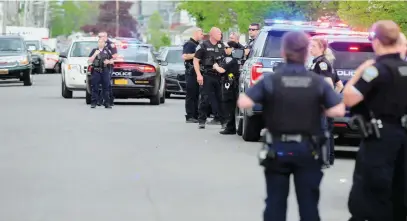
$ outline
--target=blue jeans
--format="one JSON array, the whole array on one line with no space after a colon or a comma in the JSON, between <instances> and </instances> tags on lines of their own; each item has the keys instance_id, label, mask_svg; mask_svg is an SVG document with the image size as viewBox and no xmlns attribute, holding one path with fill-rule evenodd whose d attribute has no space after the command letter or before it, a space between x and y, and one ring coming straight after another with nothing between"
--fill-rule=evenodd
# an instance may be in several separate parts
<instances>
[{"instance_id":1,"label":"blue jeans","mask_svg":"<svg viewBox=\"0 0 407 221\"><path fill-rule=\"evenodd\" d=\"M300 143L288 142L276 142L269 147L275 150L277 154L277 158L271 162L265 171L266 187L267 192L266 205L264 213L264 221L286 221L287 205L287 199L289 194L290 180L290 175L293 174L296 193L301 221L320 221L318 206L320 194L319 188L323 175L320 162L313 157L311 147L311 143L307 142Z\"/></svg>"}]
</instances>

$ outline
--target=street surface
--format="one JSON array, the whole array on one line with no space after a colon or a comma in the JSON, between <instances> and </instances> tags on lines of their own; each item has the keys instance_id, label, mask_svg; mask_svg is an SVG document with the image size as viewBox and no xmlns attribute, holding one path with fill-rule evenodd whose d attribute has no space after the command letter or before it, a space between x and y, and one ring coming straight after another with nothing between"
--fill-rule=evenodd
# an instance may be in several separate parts
<instances>
[{"instance_id":1,"label":"street surface","mask_svg":"<svg viewBox=\"0 0 407 221\"><path fill-rule=\"evenodd\" d=\"M185 124L183 99L167 99L165 105L149 106L147 100L120 100L111 110L100 107L93 109L85 105L84 92L74 92L74 99L61 98L60 74L35 75L34 87L22 87L21 83L7 84L0 80L0 142L0 221L212 221L262 221L265 192L262 170L257 163L256 154L260 144L244 142L239 136L222 136L218 134L219 126L207 126L207 130L197 130L197 124ZM337 160L334 168L325 171L321 192L320 210L323 221L338 221L348 219L347 202L354 163L354 159L348 157ZM289 200L288 221L299 221L294 190L292 186Z\"/></svg>"}]
</instances>

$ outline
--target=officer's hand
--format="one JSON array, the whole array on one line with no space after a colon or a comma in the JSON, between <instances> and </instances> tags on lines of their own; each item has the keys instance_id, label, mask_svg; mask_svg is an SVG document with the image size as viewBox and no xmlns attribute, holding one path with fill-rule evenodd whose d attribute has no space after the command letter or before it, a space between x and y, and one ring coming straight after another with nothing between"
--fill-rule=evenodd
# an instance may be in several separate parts
<instances>
[{"instance_id":1,"label":"officer's hand","mask_svg":"<svg viewBox=\"0 0 407 221\"><path fill-rule=\"evenodd\" d=\"M96 56L100 54L100 50L96 50L94 53L94 56Z\"/></svg>"},{"instance_id":2,"label":"officer's hand","mask_svg":"<svg viewBox=\"0 0 407 221\"><path fill-rule=\"evenodd\" d=\"M375 61L374 59L371 59L367 60L363 63L360 65L360 68L363 70L372 65L376 62Z\"/></svg>"},{"instance_id":3,"label":"officer's hand","mask_svg":"<svg viewBox=\"0 0 407 221\"><path fill-rule=\"evenodd\" d=\"M215 69L220 66L216 63L213 64L213 69Z\"/></svg>"},{"instance_id":4,"label":"officer's hand","mask_svg":"<svg viewBox=\"0 0 407 221\"><path fill-rule=\"evenodd\" d=\"M110 64L110 61L109 60L105 60L104 63L105 64Z\"/></svg>"},{"instance_id":5,"label":"officer's hand","mask_svg":"<svg viewBox=\"0 0 407 221\"><path fill-rule=\"evenodd\" d=\"M197 81L199 85L203 85L203 76L201 75L197 75Z\"/></svg>"}]
</instances>

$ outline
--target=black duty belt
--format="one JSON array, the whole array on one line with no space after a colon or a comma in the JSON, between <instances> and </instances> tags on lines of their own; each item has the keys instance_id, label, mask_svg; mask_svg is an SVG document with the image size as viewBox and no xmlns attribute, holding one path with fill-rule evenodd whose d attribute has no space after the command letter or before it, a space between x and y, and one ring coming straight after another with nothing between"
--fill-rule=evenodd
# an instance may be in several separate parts
<instances>
[{"instance_id":1,"label":"black duty belt","mask_svg":"<svg viewBox=\"0 0 407 221\"><path fill-rule=\"evenodd\" d=\"M295 142L299 143L307 141L309 141L312 139L311 136L300 134L273 134L272 137L273 141L288 142Z\"/></svg>"}]
</instances>

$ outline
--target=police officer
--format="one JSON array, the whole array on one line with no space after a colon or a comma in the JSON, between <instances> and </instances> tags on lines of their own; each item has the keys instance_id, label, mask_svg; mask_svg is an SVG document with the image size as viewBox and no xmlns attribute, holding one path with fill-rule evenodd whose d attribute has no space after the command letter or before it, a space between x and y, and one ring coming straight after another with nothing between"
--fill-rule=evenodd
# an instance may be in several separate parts
<instances>
[{"instance_id":1,"label":"police officer","mask_svg":"<svg viewBox=\"0 0 407 221\"><path fill-rule=\"evenodd\" d=\"M101 31L103 32L99 32L98 37L103 40L105 41L105 46L108 52L110 53L113 58L116 58L117 54L117 49L114 43L108 39L108 36L106 31ZM106 102L107 100L108 102L110 106L114 106L114 99L111 82L111 77L113 70L113 65L115 63L110 64L109 63L107 67L109 74L109 85L108 87L109 99L104 101Z\"/></svg>"},{"instance_id":2,"label":"police officer","mask_svg":"<svg viewBox=\"0 0 407 221\"><path fill-rule=\"evenodd\" d=\"M341 91L343 87L343 83L335 73L333 69L332 64L335 58L332 52L328 47L328 45L326 41L322 39L312 39L310 45L310 53L314 58L310 70L324 77L327 82L334 87L334 84L338 86L335 87L340 89ZM334 154L334 143L333 130L334 124L332 118L327 118L323 116L322 128L323 130L327 129L330 133L330 136L328 140L329 147L329 153L330 157L329 164L330 165L324 165L324 167L328 167L334 164L335 155Z\"/></svg>"},{"instance_id":3,"label":"police officer","mask_svg":"<svg viewBox=\"0 0 407 221\"><path fill-rule=\"evenodd\" d=\"M240 35L236 32L231 32L229 36L229 41L230 41L234 42L238 44L238 47L236 48L240 49L244 49L246 47L244 46L243 45L239 43Z\"/></svg>"},{"instance_id":4,"label":"police officer","mask_svg":"<svg viewBox=\"0 0 407 221\"><path fill-rule=\"evenodd\" d=\"M232 57L232 49L239 49L239 44L233 41L228 41L230 42L224 43L225 51L226 55L220 63L216 63L212 66L216 71L222 74L222 103L223 109L225 116L225 123L223 126L224 130L219 132L221 134L236 134L236 124L235 117L236 105L238 94L238 81L240 76L239 69L240 66L238 60Z\"/></svg>"},{"instance_id":5,"label":"police officer","mask_svg":"<svg viewBox=\"0 0 407 221\"><path fill-rule=\"evenodd\" d=\"M196 28L193 32L193 37L191 37L189 41L186 42L183 47L183 53L182 57L184 61L186 78L186 99L185 97L186 121L188 123L198 123L198 112L199 90L199 85L196 79L197 77L193 65L193 59L195 55L196 48L203 37L202 29Z\"/></svg>"},{"instance_id":6,"label":"police officer","mask_svg":"<svg viewBox=\"0 0 407 221\"><path fill-rule=\"evenodd\" d=\"M209 40L207 40L197 46L193 62L195 71L197 75L197 81L200 86L200 97L198 110L199 114L198 118L199 128L204 130L209 109L209 105L211 105L214 112L215 117L209 124L222 124L224 121L221 105L221 94L220 75L217 71L213 69L213 64L220 60L224 54L224 45L220 42L221 38L221 32L219 28L213 27L210 31L209 35Z\"/></svg>"},{"instance_id":7,"label":"police officer","mask_svg":"<svg viewBox=\"0 0 407 221\"><path fill-rule=\"evenodd\" d=\"M406 221L406 208L403 204L403 193L406 187L402 177L405 176L404 166L405 158L405 149L407 145L407 139L406 130L401 122L402 117L407 111L407 100L405 96L407 92L407 63L400 56L400 49L397 43L400 36L400 27L391 20L377 21L373 26L370 38L374 51L377 56L375 60L368 60L357 69L354 76L346 85L344 91L344 103L351 107L351 111L357 120L361 132L363 136L355 166L353 183L348 202L349 210L352 216L350 221L368 220L373 221Z\"/></svg>"},{"instance_id":8,"label":"police officer","mask_svg":"<svg viewBox=\"0 0 407 221\"><path fill-rule=\"evenodd\" d=\"M248 29L249 35L250 38L248 43L246 47L245 53L246 57L248 57L253 46L254 42L258 35L260 30L260 25L257 23L251 23Z\"/></svg>"},{"instance_id":9,"label":"police officer","mask_svg":"<svg viewBox=\"0 0 407 221\"><path fill-rule=\"evenodd\" d=\"M108 51L105 46L105 41L102 39L98 39L98 48L93 49L90 54L88 61L93 67L91 75L91 108L95 108L98 100L99 100L99 85L102 84L102 91L104 100L107 101L109 100L109 90L110 78L109 69L107 65L114 63L111 55ZM106 108L111 108L110 102L105 102L104 104Z\"/></svg>"},{"instance_id":10,"label":"police officer","mask_svg":"<svg viewBox=\"0 0 407 221\"><path fill-rule=\"evenodd\" d=\"M301 32L288 32L283 36L282 45L282 54L286 61L285 65L277 70L273 75L264 72L264 78L247 90L245 94L240 95L238 102L239 108L252 108L256 102L263 105L265 126L268 131L266 138L267 143L259 155L260 162L265 168L265 173L267 193L266 206L264 213L264 221L286 221L287 202L289 191L290 175L294 173L294 180L299 206L301 220L320 221L318 209L320 183L323 175L320 160L316 159L321 145L318 138L320 134L320 124L323 107L326 115L332 117L337 117L345 115L345 107L340 97L323 78L305 69L305 62L307 58L309 42L307 34ZM299 116L298 110L303 111Z\"/></svg>"}]
</instances>

